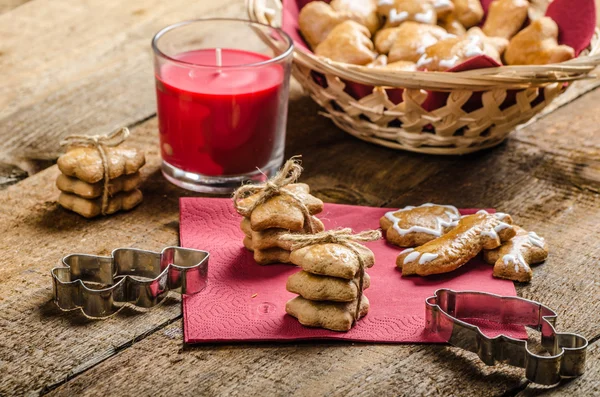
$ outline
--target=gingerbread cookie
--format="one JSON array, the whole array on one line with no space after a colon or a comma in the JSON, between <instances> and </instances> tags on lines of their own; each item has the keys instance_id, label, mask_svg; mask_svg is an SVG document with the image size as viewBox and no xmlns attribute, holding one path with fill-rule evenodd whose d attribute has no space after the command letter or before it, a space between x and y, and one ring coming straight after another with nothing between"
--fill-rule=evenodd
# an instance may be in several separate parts
<instances>
[{"instance_id":1,"label":"gingerbread cookie","mask_svg":"<svg viewBox=\"0 0 600 397\"><path fill-rule=\"evenodd\" d=\"M293 231L302 231L305 225L304 215L297 202L291 196L284 194L280 194L272 197L262 204L255 208L250 216L252 230L259 231L271 228L284 228ZM293 183L285 186L283 189L295 195L306 207L311 215L320 213L323 209L323 202L309 193L310 190L308 185L301 183ZM243 208L251 208L259 197L258 193L239 200L237 205Z\"/></svg>"},{"instance_id":2,"label":"gingerbread cookie","mask_svg":"<svg viewBox=\"0 0 600 397\"><path fill-rule=\"evenodd\" d=\"M87 218L92 218L102 214L102 199L87 199L68 193L62 192L59 196L58 203L65 208L77 213ZM141 202L143 197L142 192L138 189L119 193L108 199L106 210L106 214L111 214L121 210L128 210L133 208Z\"/></svg>"},{"instance_id":3,"label":"gingerbread cookie","mask_svg":"<svg viewBox=\"0 0 600 397\"><path fill-rule=\"evenodd\" d=\"M490 4L486 20L482 29L487 36L496 37L500 37L506 39L512 38L521 28L527 19L528 15L529 3L527 0L495 0Z\"/></svg>"},{"instance_id":4,"label":"gingerbread cookie","mask_svg":"<svg viewBox=\"0 0 600 397\"><path fill-rule=\"evenodd\" d=\"M282 235L290 233L290 231L286 229L276 228L267 229L258 232L251 229L251 221L247 218L243 218L240 225L240 229L244 232L246 236L252 240L253 248L258 249L280 248L290 251L292 243L290 241L281 239ZM313 232L317 233L324 230L324 224L317 218L312 215L311 220L313 227ZM307 231L303 230L295 233L304 233Z\"/></svg>"},{"instance_id":5,"label":"gingerbread cookie","mask_svg":"<svg viewBox=\"0 0 600 397\"><path fill-rule=\"evenodd\" d=\"M417 66L421 69L425 69L431 71L444 71L452 68L456 66L470 58L485 54L484 47L484 41L477 35L468 35L460 37L452 37L441 40L426 49L424 53L418 61Z\"/></svg>"},{"instance_id":6,"label":"gingerbread cookie","mask_svg":"<svg viewBox=\"0 0 600 397\"><path fill-rule=\"evenodd\" d=\"M314 274L336 277L351 280L355 278L360 269L360 264L358 259L351 249L343 245L332 243L316 244L293 250L290 256L290 261L294 264L300 267L305 271ZM372 267L375 263L373 251L362 245L356 243L355 248L360 254L366 268Z\"/></svg>"},{"instance_id":7,"label":"gingerbread cookie","mask_svg":"<svg viewBox=\"0 0 600 397\"><path fill-rule=\"evenodd\" d=\"M573 48L566 45L559 45L557 40L559 32L556 22L548 17L543 17L533 22L518 33L511 39L505 54L504 58L509 65L540 65L563 62L571 59L575 56Z\"/></svg>"},{"instance_id":8,"label":"gingerbread cookie","mask_svg":"<svg viewBox=\"0 0 600 397\"><path fill-rule=\"evenodd\" d=\"M484 11L482 6L480 0L454 0L455 12L456 17L458 20L464 27L469 28L474 26L478 24L482 19L484 15Z\"/></svg>"},{"instance_id":9,"label":"gingerbread cookie","mask_svg":"<svg viewBox=\"0 0 600 397\"><path fill-rule=\"evenodd\" d=\"M103 182L99 182L92 184L61 174L56 181L56 185L61 192L71 193L86 199L91 199L100 197L103 193L104 186ZM138 187L141 182L141 176L139 172L133 173L135 174L121 176L110 181L108 188L108 194L112 196L122 191L129 191Z\"/></svg>"},{"instance_id":10,"label":"gingerbread cookie","mask_svg":"<svg viewBox=\"0 0 600 397\"><path fill-rule=\"evenodd\" d=\"M531 281L533 273L529 265L543 262L548 257L548 247L544 239L540 237L534 232L529 232L517 226L514 226L516 233L515 237L508 241L498 248L484 251L484 258L487 263L494 265L493 275L496 277L521 282L527 282Z\"/></svg>"},{"instance_id":11,"label":"gingerbread cookie","mask_svg":"<svg viewBox=\"0 0 600 397\"><path fill-rule=\"evenodd\" d=\"M356 277L352 280L348 280L334 277L322 276L303 271L294 274L288 278L286 286L287 291L297 294L308 300L319 301L351 302L357 299L359 290L359 278ZM363 290L370 286L370 277L365 273L363 281Z\"/></svg>"},{"instance_id":12,"label":"gingerbread cookie","mask_svg":"<svg viewBox=\"0 0 600 397\"><path fill-rule=\"evenodd\" d=\"M436 43L440 40L450 36L443 28L433 25L429 25L412 22L405 22L400 27L384 29L377 33L375 40L375 46L379 52L388 54L388 62L404 61L417 62L428 47Z\"/></svg>"},{"instance_id":13,"label":"gingerbread cookie","mask_svg":"<svg viewBox=\"0 0 600 397\"><path fill-rule=\"evenodd\" d=\"M377 0L333 0L329 3L333 9L339 13L350 16L349 19L361 24L368 28L371 33L374 33L380 27L380 20L377 11Z\"/></svg>"},{"instance_id":14,"label":"gingerbread cookie","mask_svg":"<svg viewBox=\"0 0 600 397\"><path fill-rule=\"evenodd\" d=\"M453 11L444 17L438 20L438 25L444 29L450 34L455 34L453 35L460 36L466 34L467 30L458 20L455 13Z\"/></svg>"},{"instance_id":15,"label":"gingerbread cookie","mask_svg":"<svg viewBox=\"0 0 600 397\"><path fill-rule=\"evenodd\" d=\"M374 51L374 47L372 41L370 40L371 34L366 27L353 21L345 21L333 28L324 41L317 45L314 51L315 55L325 57L338 62L360 65L366 65L375 60L377 55Z\"/></svg>"},{"instance_id":16,"label":"gingerbread cookie","mask_svg":"<svg viewBox=\"0 0 600 397\"><path fill-rule=\"evenodd\" d=\"M78 147L70 150L59 158L57 162L59 170L65 175L76 178L91 184L101 181L104 177L105 169L98 149L93 147ZM143 152L133 149L118 147L106 147L105 150L107 158L110 181L123 175L130 175L136 173L145 163L145 157Z\"/></svg>"},{"instance_id":17,"label":"gingerbread cookie","mask_svg":"<svg viewBox=\"0 0 600 397\"><path fill-rule=\"evenodd\" d=\"M505 51L508 46L509 42L507 39L500 37L495 37L487 36L479 27L474 27L468 30L467 36L477 36L482 40L483 44L483 48L484 54L493 59L500 64L502 63L501 56Z\"/></svg>"},{"instance_id":18,"label":"gingerbread cookie","mask_svg":"<svg viewBox=\"0 0 600 397\"><path fill-rule=\"evenodd\" d=\"M398 267L402 269L402 275L407 276L416 274L422 276L444 273L455 270L468 262L484 249L495 249L516 235L510 216L505 214L497 215L491 215L484 211L480 211L476 214L462 217L455 228L440 237L414 249L407 249L398 256L396 263Z\"/></svg>"},{"instance_id":19,"label":"gingerbread cookie","mask_svg":"<svg viewBox=\"0 0 600 397\"><path fill-rule=\"evenodd\" d=\"M396 27L408 21L412 21L425 24L430 24L435 25L437 22L437 13L432 1L412 0L379 0L378 11L385 21L385 27Z\"/></svg>"},{"instance_id":20,"label":"gingerbread cookie","mask_svg":"<svg viewBox=\"0 0 600 397\"><path fill-rule=\"evenodd\" d=\"M298 319L301 324L310 327L318 327L340 332L349 331L354 323L357 306L357 301L349 302L323 302L307 300L300 296L286 302L286 312L290 315ZM362 296L357 320L367 314L369 307L369 302L366 296Z\"/></svg>"},{"instance_id":21,"label":"gingerbread cookie","mask_svg":"<svg viewBox=\"0 0 600 397\"><path fill-rule=\"evenodd\" d=\"M253 257L257 264L262 265L279 264L283 264L290 263L290 252L291 251L276 247L264 249L259 249L254 247L253 241L251 237L246 236L243 241L244 247L249 251L253 252Z\"/></svg>"},{"instance_id":22,"label":"gingerbread cookie","mask_svg":"<svg viewBox=\"0 0 600 397\"><path fill-rule=\"evenodd\" d=\"M402 209L386 213L380 220L380 226L386 233L386 238L388 242L403 247L413 247L422 245L441 236L456 227L461 216L458 210L453 206L427 203L418 207L408 206Z\"/></svg>"}]
</instances>

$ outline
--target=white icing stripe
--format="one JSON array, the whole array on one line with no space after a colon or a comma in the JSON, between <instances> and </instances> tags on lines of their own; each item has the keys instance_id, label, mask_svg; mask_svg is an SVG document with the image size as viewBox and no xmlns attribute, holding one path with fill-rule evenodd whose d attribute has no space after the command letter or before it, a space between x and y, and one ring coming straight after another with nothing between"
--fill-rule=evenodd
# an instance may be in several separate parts
<instances>
[{"instance_id":1,"label":"white icing stripe","mask_svg":"<svg viewBox=\"0 0 600 397\"><path fill-rule=\"evenodd\" d=\"M493 230L489 230L491 231L482 231L481 234L483 236L490 237L488 238L494 239L498 238L498 234Z\"/></svg>"},{"instance_id":2,"label":"white icing stripe","mask_svg":"<svg viewBox=\"0 0 600 397\"><path fill-rule=\"evenodd\" d=\"M399 12L395 9L391 9L389 13L389 21L393 23L405 21L408 17L409 16L408 12L405 11Z\"/></svg>"},{"instance_id":3,"label":"white icing stripe","mask_svg":"<svg viewBox=\"0 0 600 397\"><path fill-rule=\"evenodd\" d=\"M437 254L427 253L423 253L419 261L419 265L423 265L432 261L436 259L439 255Z\"/></svg>"},{"instance_id":4,"label":"white icing stripe","mask_svg":"<svg viewBox=\"0 0 600 397\"><path fill-rule=\"evenodd\" d=\"M479 210L476 214L487 214L485 215L489 214L487 211L483 210Z\"/></svg>"},{"instance_id":5,"label":"white icing stripe","mask_svg":"<svg viewBox=\"0 0 600 397\"><path fill-rule=\"evenodd\" d=\"M460 59L456 55L449 59L443 59L439 61L439 65L442 67L447 68L451 68L455 66L456 66Z\"/></svg>"},{"instance_id":6,"label":"white icing stripe","mask_svg":"<svg viewBox=\"0 0 600 397\"><path fill-rule=\"evenodd\" d=\"M423 13L418 13L414 15L414 19L416 22L427 23L428 23L433 19L434 15L434 10L430 9L429 10Z\"/></svg>"},{"instance_id":7,"label":"white icing stripe","mask_svg":"<svg viewBox=\"0 0 600 397\"><path fill-rule=\"evenodd\" d=\"M387 212L385 215L386 219L393 223L393 228L400 236L404 236L410 233L423 233L430 234L436 237L441 237L443 228L452 227L457 226L460 215L456 207L445 205L439 205L430 203L426 203L418 207L410 206L394 211ZM400 228L399 223L400 219L395 216L396 213L408 211L416 208L427 207L431 207L434 206L439 206L448 209L445 213L450 219L447 221L440 217L436 217L436 229L433 229L420 226L412 226L407 229Z\"/></svg>"},{"instance_id":8,"label":"white icing stripe","mask_svg":"<svg viewBox=\"0 0 600 397\"><path fill-rule=\"evenodd\" d=\"M379 6L388 5L392 5L394 4L394 0L379 0L378 4Z\"/></svg>"},{"instance_id":9,"label":"white icing stripe","mask_svg":"<svg viewBox=\"0 0 600 397\"><path fill-rule=\"evenodd\" d=\"M511 227L512 226L508 224L500 221L499 223L494 229L497 233L503 230Z\"/></svg>"},{"instance_id":10,"label":"white icing stripe","mask_svg":"<svg viewBox=\"0 0 600 397\"><path fill-rule=\"evenodd\" d=\"M417 260L418 257L419 259L420 253L421 252L415 251L413 252L412 252L404 258L403 264L405 264L413 262Z\"/></svg>"},{"instance_id":11,"label":"white icing stripe","mask_svg":"<svg viewBox=\"0 0 600 397\"><path fill-rule=\"evenodd\" d=\"M499 212L495 213L494 216L498 219L502 221L508 217L509 215L505 213Z\"/></svg>"},{"instance_id":12,"label":"white icing stripe","mask_svg":"<svg viewBox=\"0 0 600 397\"><path fill-rule=\"evenodd\" d=\"M528 234L530 243L538 247L543 249L544 247L545 240L534 232L529 232Z\"/></svg>"}]
</instances>

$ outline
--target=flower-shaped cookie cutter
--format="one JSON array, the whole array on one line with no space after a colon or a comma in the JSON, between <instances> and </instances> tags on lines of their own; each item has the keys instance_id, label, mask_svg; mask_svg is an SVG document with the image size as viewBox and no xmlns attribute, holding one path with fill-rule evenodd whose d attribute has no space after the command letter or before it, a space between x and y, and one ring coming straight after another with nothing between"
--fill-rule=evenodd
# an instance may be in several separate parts
<instances>
[{"instance_id":1,"label":"flower-shaped cookie cutter","mask_svg":"<svg viewBox=\"0 0 600 397\"><path fill-rule=\"evenodd\" d=\"M532 382L545 385L554 385L564 378L578 377L584 373L586 354L588 343L587 339L579 335L570 333L560 333L555 330L557 315L553 310L537 302L518 297L500 296L489 293L470 291L455 291L448 289L438 289L433 296L426 299L426 330L437 335L443 340L455 346L477 354L486 365L493 365L500 362L525 369L526 378ZM491 338L484 335L479 328L460 319L476 318L504 324L522 325L541 331L541 345L549 355L540 355L531 351L526 340L522 340L503 335Z\"/></svg>"},{"instance_id":2,"label":"flower-shaped cookie cutter","mask_svg":"<svg viewBox=\"0 0 600 397\"><path fill-rule=\"evenodd\" d=\"M54 268L51 272L53 278L54 300L58 307L64 311L80 309L87 318L106 318L116 313L125 306L129 304L139 308L148 309L161 303L171 290L185 294L194 294L199 292L206 286L207 280L209 253L205 251L175 247L167 247L160 252L156 252L129 248L121 248L113 250L110 257L81 254L71 254L62 259L63 267Z\"/></svg>"}]
</instances>

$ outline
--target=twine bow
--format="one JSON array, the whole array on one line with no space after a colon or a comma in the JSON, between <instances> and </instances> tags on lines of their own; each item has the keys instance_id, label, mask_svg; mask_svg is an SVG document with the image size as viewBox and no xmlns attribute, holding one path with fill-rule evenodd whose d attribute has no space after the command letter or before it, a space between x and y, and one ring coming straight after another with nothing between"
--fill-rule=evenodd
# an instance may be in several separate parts
<instances>
[{"instance_id":1,"label":"twine bow","mask_svg":"<svg viewBox=\"0 0 600 397\"><path fill-rule=\"evenodd\" d=\"M306 231L311 234L314 233L313 224L309 210L302 199L296 194L285 188L288 185L296 182L300 176L303 170L300 162L302 156L294 156L287 161L277 174L263 184L253 185L244 185L237 189L233 196L233 204L238 213L243 216L249 217L256 208L263 204L271 198L278 195L285 195L291 198L302 212L305 222ZM254 194L258 194L257 199L247 207L241 206L240 201Z\"/></svg>"},{"instance_id":2,"label":"twine bow","mask_svg":"<svg viewBox=\"0 0 600 397\"><path fill-rule=\"evenodd\" d=\"M360 309L364 285L365 265L363 257L358 250L359 242L366 242L375 241L381 239L382 235L379 230L370 230L361 232L357 234L353 234L350 228L331 230L309 235L295 234L285 234L280 239L292 242L292 250L296 250L305 247L317 244L323 244L332 243L341 245L346 247L354 254L358 261L359 265L359 288L356 309L354 315L354 323L358 320L360 313Z\"/></svg>"},{"instance_id":3,"label":"twine bow","mask_svg":"<svg viewBox=\"0 0 600 397\"><path fill-rule=\"evenodd\" d=\"M104 179L101 210L102 215L106 215L108 207L108 203L110 180L110 165L107 157L106 148L109 147L116 147L125 141L129 136L129 128L123 127L109 134L103 135L73 135L67 136L64 140L60 142L61 146L80 147L91 147L97 150L101 159L103 170Z\"/></svg>"}]
</instances>

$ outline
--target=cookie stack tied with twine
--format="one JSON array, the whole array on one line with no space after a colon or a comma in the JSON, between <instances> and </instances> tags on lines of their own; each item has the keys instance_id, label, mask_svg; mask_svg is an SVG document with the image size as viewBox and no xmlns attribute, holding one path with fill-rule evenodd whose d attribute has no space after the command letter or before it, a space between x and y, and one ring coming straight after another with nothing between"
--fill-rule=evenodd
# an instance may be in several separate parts
<instances>
[{"instance_id":1,"label":"cookie stack tied with twine","mask_svg":"<svg viewBox=\"0 0 600 397\"><path fill-rule=\"evenodd\" d=\"M245 185L241 187L234 193L233 200L234 206L237 212L244 217L240 225L241 230L245 233L244 245L247 249L253 252L255 261L262 266L275 263L289 263L290 252L292 243L280 237L285 234L311 234L323 231L324 227L321 221L313 215L320 213L323 209L323 202L310 194L310 187L306 184L296 182L301 174L300 156L296 156L288 160L280 171L272 178L262 185Z\"/></svg>"},{"instance_id":2,"label":"cookie stack tied with twine","mask_svg":"<svg viewBox=\"0 0 600 397\"><path fill-rule=\"evenodd\" d=\"M379 240L382 232L374 230L353 234L350 228L322 232L312 235L296 235L290 234L282 236L282 240L292 242L290 261L303 269L289 277L286 287L287 291L300 295L286 303L286 312L299 320L302 325L323 328L335 331L349 331L360 318L366 315L369 309L369 302L362 292L370 286L370 279L365 269L373 266L375 262L373 251L359 243Z\"/></svg>"},{"instance_id":3,"label":"cookie stack tied with twine","mask_svg":"<svg viewBox=\"0 0 600 397\"><path fill-rule=\"evenodd\" d=\"M119 147L129 136L129 130L124 127L110 134L90 136L80 135L71 135L64 139L60 144L67 147L67 151L57 161L58 167L62 174L57 178L56 185L61 192L58 202L61 206L88 218L115 213L120 210L130 210L139 204L143 197L142 193L138 188L141 182L139 170L145 163L144 153L136 149Z\"/></svg>"}]
</instances>

